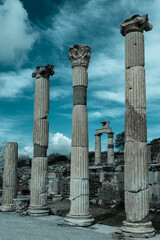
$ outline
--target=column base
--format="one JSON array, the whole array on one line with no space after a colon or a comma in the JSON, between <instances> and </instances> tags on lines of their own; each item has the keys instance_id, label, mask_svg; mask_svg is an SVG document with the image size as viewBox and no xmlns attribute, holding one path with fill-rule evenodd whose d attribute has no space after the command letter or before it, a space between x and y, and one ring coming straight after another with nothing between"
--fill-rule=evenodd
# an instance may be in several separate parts
<instances>
[{"instance_id":1,"label":"column base","mask_svg":"<svg viewBox=\"0 0 160 240\"><path fill-rule=\"evenodd\" d=\"M48 216L50 211L47 207L36 207L30 206L27 211L28 215L31 216L35 217Z\"/></svg>"},{"instance_id":2,"label":"column base","mask_svg":"<svg viewBox=\"0 0 160 240\"><path fill-rule=\"evenodd\" d=\"M5 212L14 212L15 210L14 204L5 204L7 205L3 204L5 205L2 204L0 207L0 211Z\"/></svg>"},{"instance_id":3,"label":"column base","mask_svg":"<svg viewBox=\"0 0 160 240\"><path fill-rule=\"evenodd\" d=\"M148 221L150 222L144 223L132 223L125 221L123 221L123 227L122 225L121 230L122 232L124 237L141 238L149 238L155 236L155 230L152 226L152 222Z\"/></svg>"},{"instance_id":4,"label":"column base","mask_svg":"<svg viewBox=\"0 0 160 240\"><path fill-rule=\"evenodd\" d=\"M64 219L64 224L72 226L76 226L85 227L92 225L94 222L94 217L93 219L92 215L83 215L85 216L73 215L67 214L67 215Z\"/></svg>"}]
</instances>

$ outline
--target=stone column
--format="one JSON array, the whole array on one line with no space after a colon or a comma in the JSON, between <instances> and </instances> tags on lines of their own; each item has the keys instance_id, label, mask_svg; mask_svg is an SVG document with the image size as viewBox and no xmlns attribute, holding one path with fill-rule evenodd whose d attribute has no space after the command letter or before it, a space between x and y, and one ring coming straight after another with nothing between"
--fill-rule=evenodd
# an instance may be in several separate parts
<instances>
[{"instance_id":1,"label":"stone column","mask_svg":"<svg viewBox=\"0 0 160 240\"><path fill-rule=\"evenodd\" d=\"M3 184L2 201L2 205L0 209L1 211L5 212L9 212L14 211L14 208L13 199L16 198L17 194L17 170L18 152L18 144L15 142L7 142L5 146L5 156L4 161L3 180Z\"/></svg>"},{"instance_id":2,"label":"stone column","mask_svg":"<svg viewBox=\"0 0 160 240\"><path fill-rule=\"evenodd\" d=\"M110 132L109 134L108 132L108 152L107 150L108 155L108 159L107 163L110 164L114 164L115 163L114 156L114 132Z\"/></svg>"},{"instance_id":3,"label":"stone column","mask_svg":"<svg viewBox=\"0 0 160 240\"><path fill-rule=\"evenodd\" d=\"M48 147L49 125L47 118L49 111L49 76L55 74L53 70L54 66L50 64L45 66L41 66L37 67L35 71L32 75L32 77L36 77L35 88L34 116L33 142L34 146L34 155L32 160L31 181L31 188L30 205L28 210L28 214L32 216L44 216L49 214L49 211L47 207L47 185L48 175L47 177L48 169L47 149Z\"/></svg>"},{"instance_id":4,"label":"stone column","mask_svg":"<svg viewBox=\"0 0 160 240\"><path fill-rule=\"evenodd\" d=\"M121 34L126 37L125 40L125 66L126 70L125 77L125 102L126 106L125 115L125 145L124 154L125 166L124 170L125 182L125 201L126 221L124 221L121 229L125 237L150 237L154 236L155 232L151 222L147 218L149 211L149 194L148 173L147 150L146 141L147 143L146 114L146 99L145 80L144 57L144 41L143 30L148 31L152 29L152 25L148 21L148 14L144 15L135 15L121 23Z\"/></svg>"},{"instance_id":5,"label":"stone column","mask_svg":"<svg viewBox=\"0 0 160 240\"><path fill-rule=\"evenodd\" d=\"M101 135L103 134L94 134L95 136L95 165L97 165L101 163Z\"/></svg>"},{"instance_id":6,"label":"stone column","mask_svg":"<svg viewBox=\"0 0 160 240\"><path fill-rule=\"evenodd\" d=\"M72 63L73 73L73 101L72 124L72 136L71 159L71 169L70 192L70 197L71 205L69 213L64 220L65 223L70 225L87 226L91 225L94 220L89 213L89 170L88 147L88 127L87 106L86 108L87 98L88 76L87 70L89 63L91 52L91 48L85 45L79 45L77 44L69 49L69 57Z\"/></svg>"}]
</instances>

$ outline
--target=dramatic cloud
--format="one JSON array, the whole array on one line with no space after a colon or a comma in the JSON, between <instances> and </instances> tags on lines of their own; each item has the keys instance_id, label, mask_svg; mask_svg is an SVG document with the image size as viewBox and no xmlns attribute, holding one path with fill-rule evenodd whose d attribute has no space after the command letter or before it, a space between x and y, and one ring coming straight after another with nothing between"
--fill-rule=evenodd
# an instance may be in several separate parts
<instances>
[{"instance_id":1,"label":"dramatic cloud","mask_svg":"<svg viewBox=\"0 0 160 240\"><path fill-rule=\"evenodd\" d=\"M5 72L0 73L0 86L1 84L0 91L0 98L16 98L24 96L23 92L28 89L33 88L35 82L31 76L31 73L34 71L30 69L24 69L17 72Z\"/></svg>"},{"instance_id":2,"label":"dramatic cloud","mask_svg":"<svg viewBox=\"0 0 160 240\"><path fill-rule=\"evenodd\" d=\"M112 108L105 110L107 109L105 109L98 111L90 111L88 114L89 120L102 119L106 118L104 117L114 118L122 116L124 113L124 108L116 107L114 108L110 109Z\"/></svg>"},{"instance_id":3,"label":"dramatic cloud","mask_svg":"<svg viewBox=\"0 0 160 240\"><path fill-rule=\"evenodd\" d=\"M0 17L1 27L0 48L0 63L4 65L14 65L19 66L23 64L23 63L27 58L27 53L31 50L34 43L37 37L37 35L31 25L28 19L28 15L22 4L19 0L3 0L0 4Z\"/></svg>"},{"instance_id":4,"label":"dramatic cloud","mask_svg":"<svg viewBox=\"0 0 160 240\"><path fill-rule=\"evenodd\" d=\"M105 100L113 101L115 102L124 103L125 99L124 101L124 94L120 92L116 92L104 91L96 91L94 92L93 93L93 94L95 97L104 101Z\"/></svg>"},{"instance_id":5,"label":"dramatic cloud","mask_svg":"<svg viewBox=\"0 0 160 240\"><path fill-rule=\"evenodd\" d=\"M58 100L60 98L65 98L71 95L72 91L72 87L69 88L67 85L64 90L64 87L63 89L64 85L63 87L55 87L51 88L50 93L50 99L53 100Z\"/></svg>"},{"instance_id":6,"label":"dramatic cloud","mask_svg":"<svg viewBox=\"0 0 160 240\"><path fill-rule=\"evenodd\" d=\"M25 146L24 148L18 151L18 155L25 154L23 155L27 155L32 158L33 156L33 147L31 146Z\"/></svg>"},{"instance_id":7,"label":"dramatic cloud","mask_svg":"<svg viewBox=\"0 0 160 240\"><path fill-rule=\"evenodd\" d=\"M50 136L50 142L48 152L48 154L55 152L53 153L67 154L71 152L71 139L69 139L69 138L65 136L61 133L57 132L59 133L53 134L55 135L51 134L50 133L51 138Z\"/></svg>"}]
</instances>

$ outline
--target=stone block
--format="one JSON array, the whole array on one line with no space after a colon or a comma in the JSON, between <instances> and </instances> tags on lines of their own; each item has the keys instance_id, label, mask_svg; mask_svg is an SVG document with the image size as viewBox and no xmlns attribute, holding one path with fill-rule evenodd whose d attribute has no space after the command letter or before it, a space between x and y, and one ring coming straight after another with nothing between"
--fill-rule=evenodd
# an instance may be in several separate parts
<instances>
[{"instance_id":1,"label":"stone block","mask_svg":"<svg viewBox=\"0 0 160 240\"><path fill-rule=\"evenodd\" d=\"M138 192L139 190L146 189L148 186L148 171L147 152L146 143L141 142L137 141L133 141L135 142L126 142L125 145L125 150L124 154L125 160L125 170L124 175L125 179L128 179L125 182L125 190L129 191Z\"/></svg>"},{"instance_id":2,"label":"stone block","mask_svg":"<svg viewBox=\"0 0 160 240\"><path fill-rule=\"evenodd\" d=\"M72 147L71 150L71 178L89 178L88 160L88 147Z\"/></svg>"},{"instance_id":3,"label":"stone block","mask_svg":"<svg viewBox=\"0 0 160 240\"><path fill-rule=\"evenodd\" d=\"M89 179L82 179L74 178L76 179L71 179L70 186L70 200L71 202L70 215L85 215L89 214Z\"/></svg>"},{"instance_id":4,"label":"stone block","mask_svg":"<svg viewBox=\"0 0 160 240\"><path fill-rule=\"evenodd\" d=\"M47 117L49 113L49 78L45 78L41 77L36 79L35 88L35 93L34 110L34 120L41 119Z\"/></svg>"},{"instance_id":5,"label":"stone block","mask_svg":"<svg viewBox=\"0 0 160 240\"><path fill-rule=\"evenodd\" d=\"M59 179L57 178L48 178L48 194L51 195L58 194L59 190Z\"/></svg>"},{"instance_id":6,"label":"stone block","mask_svg":"<svg viewBox=\"0 0 160 240\"><path fill-rule=\"evenodd\" d=\"M135 109L139 108L146 109L146 97L145 78L145 71L144 67L138 66L134 67L132 67L126 70L125 75L125 96L126 106L127 108L131 108L134 107Z\"/></svg>"},{"instance_id":7,"label":"stone block","mask_svg":"<svg viewBox=\"0 0 160 240\"><path fill-rule=\"evenodd\" d=\"M160 184L160 171L155 171L154 173L153 171L154 180L154 184Z\"/></svg>"},{"instance_id":8,"label":"stone block","mask_svg":"<svg viewBox=\"0 0 160 240\"><path fill-rule=\"evenodd\" d=\"M31 199L30 206L37 206L41 207L46 206L47 194L47 180L48 172L47 174L48 162L48 158L46 157L37 157L32 159L32 163L31 178Z\"/></svg>"},{"instance_id":9,"label":"stone block","mask_svg":"<svg viewBox=\"0 0 160 240\"><path fill-rule=\"evenodd\" d=\"M84 86L75 86L73 89L73 105L86 105L87 103L87 88Z\"/></svg>"},{"instance_id":10,"label":"stone block","mask_svg":"<svg viewBox=\"0 0 160 240\"><path fill-rule=\"evenodd\" d=\"M79 86L83 86L88 87L88 75L86 67L80 66L82 67L76 66L78 67L74 67L73 70L73 80L72 87Z\"/></svg>"},{"instance_id":11,"label":"stone block","mask_svg":"<svg viewBox=\"0 0 160 240\"><path fill-rule=\"evenodd\" d=\"M41 146L48 147L48 143L49 131L49 121L46 119L38 119L40 120L35 120L34 122L33 139L33 144L36 144Z\"/></svg>"},{"instance_id":12,"label":"stone block","mask_svg":"<svg viewBox=\"0 0 160 240\"><path fill-rule=\"evenodd\" d=\"M153 184L152 187L152 202L155 203L159 203L160 201L160 188L159 184Z\"/></svg>"},{"instance_id":13,"label":"stone block","mask_svg":"<svg viewBox=\"0 0 160 240\"><path fill-rule=\"evenodd\" d=\"M144 143L146 143L147 138L146 129L146 110L142 110L140 109L134 110L134 108L129 108L131 109L126 109L125 114L125 120L126 136L126 140L124 141L129 142L138 141Z\"/></svg>"},{"instance_id":14,"label":"stone block","mask_svg":"<svg viewBox=\"0 0 160 240\"><path fill-rule=\"evenodd\" d=\"M73 107L72 118L72 147L88 147L88 124L87 107L84 105L76 105Z\"/></svg>"},{"instance_id":15,"label":"stone block","mask_svg":"<svg viewBox=\"0 0 160 240\"><path fill-rule=\"evenodd\" d=\"M148 187L147 189L137 192L131 192L125 191L125 204L126 218L128 222L136 222L141 221L147 217L149 210L149 194Z\"/></svg>"},{"instance_id":16,"label":"stone block","mask_svg":"<svg viewBox=\"0 0 160 240\"><path fill-rule=\"evenodd\" d=\"M149 184L153 184L154 182L154 173L151 171L149 171Z\"/></svg>"},{"instance_id":17,"label":"stone block","mask_svg":"<svg viewBox=\"0 0 160 240\"><path fill-rule=\"evenodd\" d=\"M47 153L47 147L38 145L39 144L34 144L34 157L46 157Z\"/></svg>"},{"instance_id":18,"label":"stone block","mask_svg":"<svg viewBox=\"0 0 160 240\"><path fill-rule=\"evenodd\" d=\"M144 66L145 62L144 57L144 37L142 32L137 32L131 32L126 35L125 40L125 65L126 69L131 67L138 66Z\"/></svg>"},{"instance_id":19,"label":"stone block","mask_svg":"<svg viewBox=\"0 0 160 240\"><path fill-rule=\"evenodd\" d=\"M103 182L102 184L102 188L100 189L98 189L98 199L102 199L103 202L107 204L112 204L115 199L117 202L117 203L121 201L119 189L117 185L117 184L109 182Z\"/></svg>"}]
</instances>

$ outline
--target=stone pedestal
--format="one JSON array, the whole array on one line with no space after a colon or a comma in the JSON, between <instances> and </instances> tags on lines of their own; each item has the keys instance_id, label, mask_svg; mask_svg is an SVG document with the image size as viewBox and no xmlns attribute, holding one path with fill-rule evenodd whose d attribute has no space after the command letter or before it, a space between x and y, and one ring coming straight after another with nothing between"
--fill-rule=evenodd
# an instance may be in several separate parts
<instances>
[{"instance_id":1,"label":"stone pedestal","mask_svg":"<svg viewBox=\"0 0 160 240\"><path fill-rule=\"evenodd\" d=\"M107 151L108 155L108 162L106 163L111 164L115 164L114 155L114 132L110 132L109 134L108 132L108 153Z\"/></svg>"},{"instance_id":2,"label":"stone pedestal","mask_svg":"<svg viewBox=\"0 0 160 240\"><path fill-rule=\"evenodd\" d=\"M125 201L126 221L124 221L121 229L125 237L151 237L155 235L154 228L147 218L149 211L149 199L148 171L147 148L146 141L147 143L146 114L146 99L145 80L144 57L144 41L143 30L148 31L152 29L152 25L148 21L148 15L138 16L140 15L134 15L134 16L124 21L121 25L121 35L126 36L125 41L125 65L126 69L125 82L125 102L126 106L125 115L125 142L124 155L125 165L124 169L125 185Z\"/></svg>"},{"instance_id":3,"label":"stone pedestal","mask_svg":"<svg viewBox=\"0 0 160 240\"><path fill-rule=\"evenodd\" d=\"M95 136L95 165L97 165L101 163L101 135L103 134L94 134Z\"/></svg>"},{"instance_id":4,"label":"stone pedestal","mask_svg":"<svg viewBox=\"0 0 160 240\"><path fill-rule=\"evenodd\" d=\"M49 133L49 122L47 119L49 112L49 76L55 74L53 70L54 66L50 64L45 66L41 66L37 67L35 71L32 75L32 77L36 77L35 90L34 114L34 123L33 136L34 152L34 156L32 160L31 181L31 192L30 205L28 210L28 214L32 216L44 216L49 214L49 210L47 208L47 179L48 159L46 158L47 154L48 143Z\"/></svg>"},{"instance_id":5,"label":"stone pedestal","mask_svg":"<svg viewBox=\"0 0 160 240\"><path fill-rule=\"evenodd\" d=\"M3 180L3 184L2 201L2 205L0 209L1 211L5 212L9 212L14 211L14 206L13 199L16 198L17 194L17 170L18 152L18 144L14 142L7 142L5 146L5 156L4 161Z\"/></svg>"},{"instance_id":6,"label":"stone pedestal","mask_svg":"<svg viewBox=\"0 0 160 240\"><path fill-rule=\"evenodd\" d=\"M82 226L88 226L92 224L94 220L89 213L89 184L88 147L88 124L87 109L86 104L87 100L86 95L87 95L88 77L87 70L90 58L91 51L89 47L84 45L77 45L77 44L69 49L69 56L72 63L73 73L73 101L72 124L72 136L71 159L71 169L70 192L70 197L71 205L69 214L65 217L64 222L69 225Z\"/></svg>"}]
</instances>

